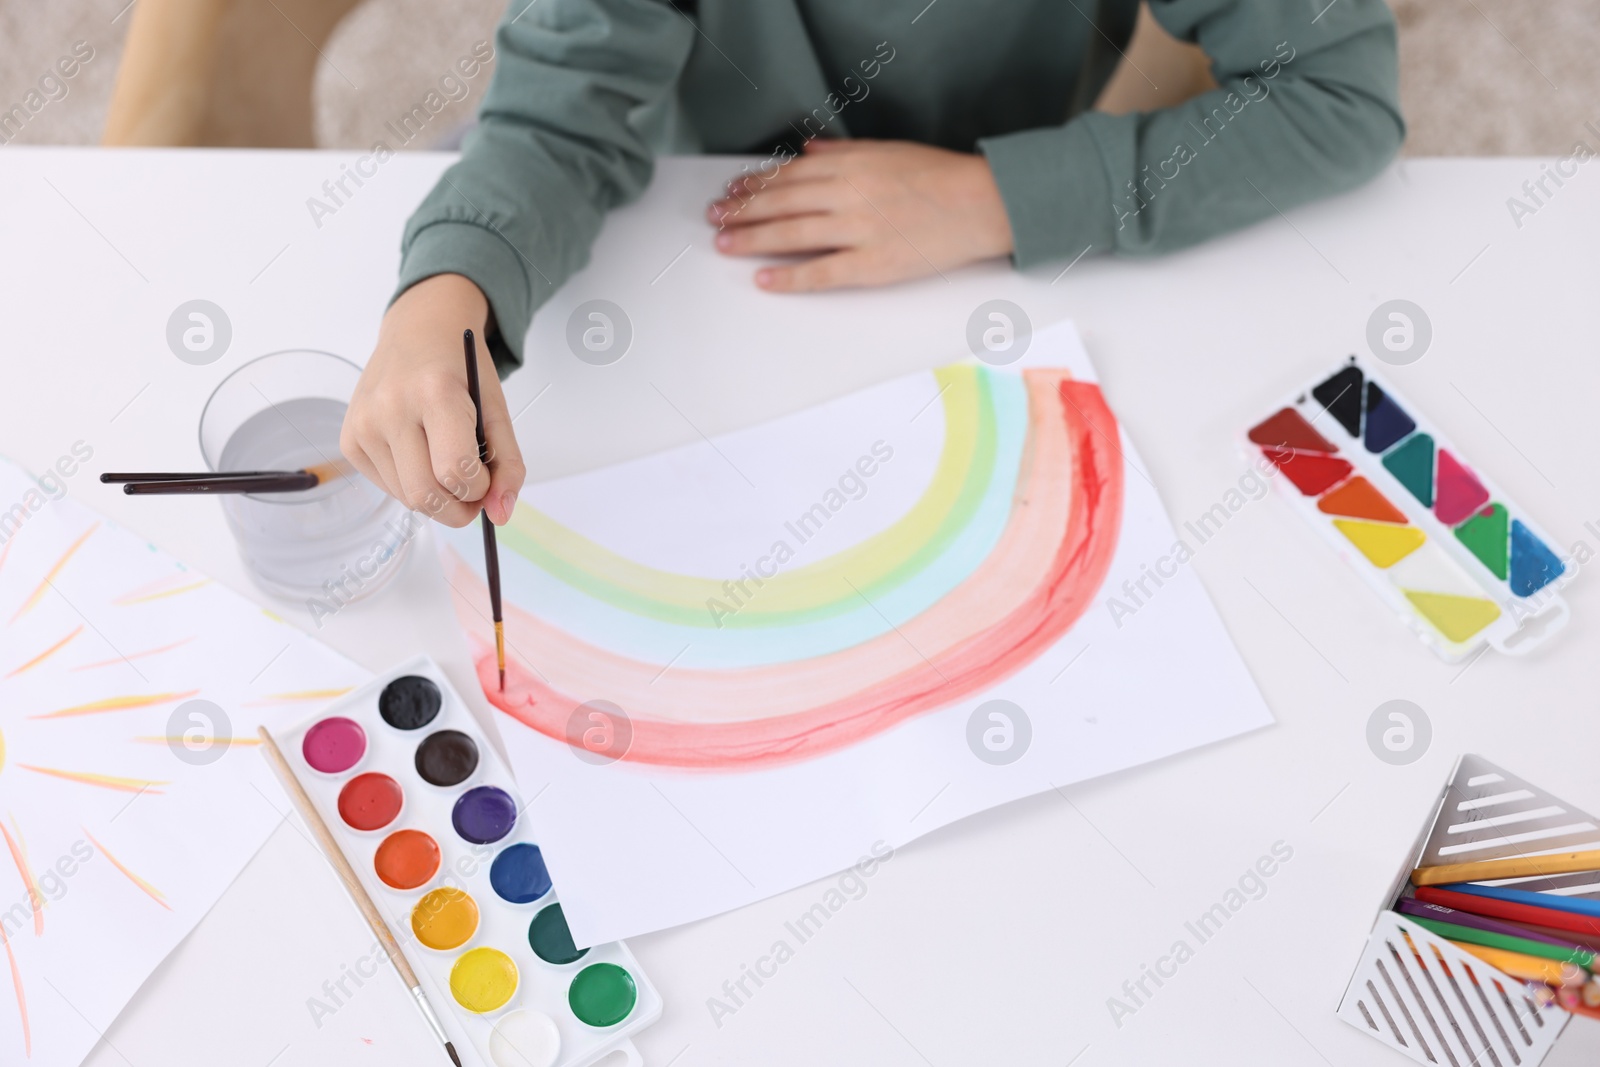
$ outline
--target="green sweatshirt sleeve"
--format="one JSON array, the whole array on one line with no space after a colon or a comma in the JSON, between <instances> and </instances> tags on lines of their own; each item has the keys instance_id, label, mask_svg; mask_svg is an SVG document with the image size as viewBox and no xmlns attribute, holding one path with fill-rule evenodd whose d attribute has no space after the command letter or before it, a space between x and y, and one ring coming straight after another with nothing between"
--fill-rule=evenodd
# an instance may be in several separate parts
<instances>
[{"instance_id":1,"label":"green sweatshirt sleeve","mask_svg":"<svg viewBox=\"0 0 1600 1067\"><path fill-rule=\"evenodd\" d=\"M488 297L496 329L490 330L489 347L502 376L522 363L522 346L534 311L584 263L607 210L636 198L650 180L654 164L649 147L627 121L633 110L653 105L671 90L688 56L695 31L683 17L662 0L541 0L514 3L496 32L497 69L461 159L448 169L408 222L402 242L402 261L397 295L422 279L445 272L470 277Z\"/></svg>"},{"instance_id":2,"label":"green sweatshirt sleeve","mask_svg":"<svg viewBox=\"0 0 1600 1067\"><path fill-rule=\"evenodd\" d=\"M1057 127L1027 130L980 141L1005 203L1015 239L1014 261L1019 267L1092 253L1153 254L1181 248L1321 197L1347 190L1373 177L1396 153L1405 133L1398 103L1398 62L1395 23L1383 0L1151 0L1152 13L1169 32L1206 50L1218 88L1165 110L1120 116L1088 111Z\"/></svg>"}]
</instances>

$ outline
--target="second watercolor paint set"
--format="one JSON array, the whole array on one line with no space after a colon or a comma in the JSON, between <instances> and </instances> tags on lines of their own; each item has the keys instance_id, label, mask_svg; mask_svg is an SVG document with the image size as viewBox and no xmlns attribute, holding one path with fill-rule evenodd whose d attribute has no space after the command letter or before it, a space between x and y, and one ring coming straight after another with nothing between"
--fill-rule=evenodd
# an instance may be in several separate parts
<instances>
[{"instance_id":1,"label":"second watercolor paint set","mask_svg":"<svg viewBox=\"0 0 1600 1067\"><path fill-rule=\"evenodd\" d=\"M466 1062L487 1067L583 1067L619 1050L635 1065L641 1061L629 1037L660 1017L662 1001L625 944L618 942L585 948L575 946L526 810L538 799L522 795L475 720L433 660L419 656L350 693L280 740L285 756L410 959L433 1003L449 1008L442 1022Z\"/></svg>"},{"instance_id":2,"label":"second watercolor paint set","mask_svg":"<svg viewBox=\"0 0 1600 1067\"><path fill-rule=\"evenodd\" d=\"M1458 661L1486 645L1518 655L1537 646L1564 626L1569 612L1558 591L1574 573L1553 548L1554 542L1504 493L1465 461L1460 451L1365 364L1353 356L1333 373L1321 376L1247 431L1248 449L1265 457L1284 476L1279 484L1314 526L1425 643L1449 662Z\"/></svg>"}]
</instances>

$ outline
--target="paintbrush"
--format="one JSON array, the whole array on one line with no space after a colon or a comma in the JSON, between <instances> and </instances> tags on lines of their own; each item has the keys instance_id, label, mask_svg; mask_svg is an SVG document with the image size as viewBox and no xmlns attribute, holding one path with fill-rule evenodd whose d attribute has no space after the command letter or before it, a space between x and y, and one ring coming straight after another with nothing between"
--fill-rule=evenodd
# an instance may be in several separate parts
<instances>
[{"instance_id":1,"label":"paintbrush","mask_svg":"<svg viewBox=\"0 0 1600 1067\"><path fill-rule=\"evenodd\" d=\"M108 484L122 484L124 493L131 495L211 494L300 492L345 476L346 468L342 463L324 463L294 471L280 470L206 472L110 472L100 475L100 482Z\"/></svg>"},{"instance_id":2,"label":"paintbrush","mask_svg":"<svg viewBox=\"0 0 1600 1067\"><path fill-rule=\"evenodd\" d=\"M421 1013L455 1066L462 1067L461 1061L425 994L417 977L402 952L398 943L337 843L266 727L262 726L257 729L264 752L301 816L311 830L319 845L374 934L378 939L399 976L410 992Z\"/></svg>"},{"instance_id":3,"label":"paintbrush","mask_svg":"<svg viewBox=\"0 0 1600 1067\"><path fill-rule=\"evenodd\" d=\"M502 693L505 687L505 652L501 586L495 530L486 510L482 508L480 515L484 546L486 578L490 594L498 671L499 688ZM479 375L473 330L466 329L463 336L469 393L475 408L476 421L475 430L480 462L487 465L489 454L484 425Z\"/></svg>"}]
</instances>

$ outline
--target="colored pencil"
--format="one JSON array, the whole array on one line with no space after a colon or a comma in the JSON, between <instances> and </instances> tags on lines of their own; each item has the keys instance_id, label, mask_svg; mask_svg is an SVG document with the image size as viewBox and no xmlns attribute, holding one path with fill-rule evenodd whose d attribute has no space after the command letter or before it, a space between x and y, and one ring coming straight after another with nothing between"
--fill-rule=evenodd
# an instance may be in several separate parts
<instances>
[{"instance_id":1,"label":"colored pencil","mask_svg":"<svg viewBox=\"0 0 1600 1067\"><path fill-rule=\"evenodd\" d=\"M264 752L299 813L317 840L325 857L333 867L362 915L384 949L391 963L410 992L422 1015L456 1067L462 1067L461 1061L425 994L420 983L392 933L308 795L266 727L262 726L257 729Z\"/></svg>"},{"instance_id":2,"label":"colored pencil","mask_svg":"<svg viewBox=\"0 0 1600 1067\"><path fill-rule=\"evenodd\" d=\"M100 480L107 484L122 484L124 493L130 495L157 495L302 492L345 475L345 468L340 462L315 465L296 471L185 472L109 472L101 475Z\"/></svg>"},{"instance_id":3,"label":"colored pencil","mask_svg":"<svg viewBox=\"0 0 1600 1067\"><path fill-rule=\"evenodd\" d=\"M1414 885L1422 886L1600 871L1600 850L1585 851L1509 858L1420 867L1412 871L1411 880Z\"/></svg>"},{"instance_id":4,"label":"colored pencil","mask_svg":"<svg viewBox=\"0 0 1600 1067\"><path fill-rule=\"evenodd\" d=\"M1583 955L1600 956L1600 949L1576 942L1570 934L1561 935L1513 923L1480 916L1467 911L1409 898L1402 898L1397 905L1397 910L1410 917L1430 920L1526 940L1565 950L1569 954L1558 957L1590 966L1576 957Z\"/></svg>"},{"instance_id":5,"label":"colored pencil","mask_svg":"<svg viewBox=\"0 0 1600 1067\"><path fill-rule=\"evenodd\" d=\"M1575 965L1484 945L1452 940L1452 944L1512 977L1536 981L1556 986L1580 985L1589 978L1588 972Z\"/></svg>"},{"instance_id":6,"label":"colored pencil","mask_svg":"<svg viewBox=\"0 0 1600 1067\"><path fill-rule=\"evenodd\" d=\"M480 514L485 556L485 571L490 594L500 692L505 689L505 650L500 576L495 529L485 509ZM463 335L469 392L475 408L476 422L475 430L480 462L488 464L489 454L484 425L479 375L473 330L467 329Z\"/></svg>"},{"instance_id":7,"label":"colored pencil","mask_svg":"<svg viewBox=\"0 0 1600 1067\"><path fill-rule=\"evenodd\" d=\"M1490 886L1473 883L1455 883L1445 887L1454 892L1474 896L1523 904L1544 909L1584 916L1600 920L1600 901L1583 898L1497 886Z\"/></svg>"},{"instance_id":8,"label":"colored pencil","mask_svg":"<svg viewBox=\"0 0 1600 1067\"><path fill-rule=\"evenodd\" d=\"M1412 921L1438 935L1458 943L1468 943L1515 952L1525 955L1574 964L1587 970L1593 966L1596 955L1588 951L1532 939L1414 915Z\"/></svg>"},{"instance_id":9,"label":"colored pencil","mask_svg":"<svg viewBox=\"0 0 1600 1067\"><path fill-rule=\"evenodd\" d=\"M1451 889L1424 887L1414 891L1417 899L1480 915L1535 925L1541 928L1568 931L1593 938L1600 938L1600 918L1592 917L1532 904L1461 892Z\"/></svg>"}]
</instances>

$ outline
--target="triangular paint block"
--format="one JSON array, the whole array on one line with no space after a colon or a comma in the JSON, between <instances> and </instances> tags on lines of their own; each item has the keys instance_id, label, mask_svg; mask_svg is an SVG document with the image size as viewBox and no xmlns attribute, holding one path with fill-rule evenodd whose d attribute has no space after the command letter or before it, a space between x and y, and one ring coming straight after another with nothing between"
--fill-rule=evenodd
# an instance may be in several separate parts
<instances>
[{"instance_id":1,"label":"triangular paint block","mask_svg":"<svg viewBox=\"0 0 1600 1067\"><path fill-rule=\"evenodd\" d=\"M1351 518L1366 519L1387 523L1406 524L1407 518L1364 477L1357 476L1323 496L1318 503L1318 508L1325 513Z\"/></svg>"},{"instance_id":2,"label":"triangular paint block","mask_svg":"<svg viewBox=\"0 0 1600 1067\"><path fill-rule=\"evenodd\" d=\"M1336 519L1334 524L1362 553L1367 559L1380 569L1388 568L1414 551L1425 542L1426 536L1423 531L1415 527Z\"/></svg>"},{"instance_id":3,"label":"triangular paint block","mask_svg":"<svg viewBox=\"0 0 1600 1067\"><path fill-rule=\"evenodd\" d=\"M1429 434L1417 433L1383 458L1382 463L1406 489L1423 505L1432 508L1434 501L1434 441Z\"/></svg>"},{"instance_id":4,"label":"triangular paint block","mask_svg":"<svg viewBox=\"0 0 1600 1067\"><path fill-rule=\"evenodd\" d=\"M1348 476L1354 468L1349 462L1336 456L1309 452L1297 452L1279 448L1268 447L1263 450L1267 456L1290 480L1303 494L1311 496L1319 495Z\"/></svg>"},{"instance_id":5,"label":"triangular paint block","mask_svg":"<svg viewBox=\"0 0 1600 1067\"><path fill-rule=\"evenodd\" d=\"M1367 386L1366 415L1364 434L1364 446L1368 452L1382 453L1415 430L1417 424L1404 410L1375 383L1369 382Z\"/></svg>"},{"instance_id":6,"label":"triangular paint block","mask_svg":"<svg viewBox=\"0 0 1600 1067\"><path fill-rule=\"evenodd\" d=\"M1494 622L1502 614L1499 606L1489 599L1403 590L1406 596L1420 614L1435 626L1446 638L1456 643L1464 642Z\"/></svg>"},{"instance_id":7,"label":"triangular paint block","mask_svg":"<svg viewBox=\"0 0 1600 1067\"><path fill-rule=\"evenodd\" d=\"M1330 453L1337 451L1336 447L1324 437L1296 409L1285 407L1250 430L1248 440L1259 445L1313 452Z\"/></svg>"},{"instance_id":8,"label":"triangular paint block","mask_svg":"<svg viewBox=\"0 0 1600 1067\"><path fill-rule=\"evenodd\" d=\"M1489 493L1479 480L1447 450L1439 449L1434 512L1439 520L1447 525L1453 526L1471 516L1488 502Z\"/></svg>"},{"instance_id":9,"label":"triangular paint block","mask_svg":"<svg viewBox=\"0 0 1600 1067\"><path fill-rule=\"evenodd\" d=\"M1361 436L1364 374L1357 366L1347 366L1311 390L1313 396L1353 438Z\"/></svg>"},{"instance_id":10,"label":"triangular paint block","mask_svg":"<svg viewBox=\"0 0 1600 1067\"><path fill-rule=\"evenodd\" d=\"M1508 543L1509 519L1505 507L1498 503L1493 503L1455 529L1455 537L1498 578L1506 580L1509 554Z\"/></svg>"},{"instance_id":11,"label":"triangular paint block","mask_svg":"<svg viewBox=\"0 0 1600 1067\"><path fill-rule=\"evenodd\" d=\"M1519 520L1512 520L1510 542L1511 547L1510 582L1513 593L1521 597L1529 596L1564 573L1565 566L1552 550Z\"/></svg>"}]
</instances>

